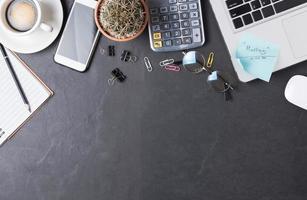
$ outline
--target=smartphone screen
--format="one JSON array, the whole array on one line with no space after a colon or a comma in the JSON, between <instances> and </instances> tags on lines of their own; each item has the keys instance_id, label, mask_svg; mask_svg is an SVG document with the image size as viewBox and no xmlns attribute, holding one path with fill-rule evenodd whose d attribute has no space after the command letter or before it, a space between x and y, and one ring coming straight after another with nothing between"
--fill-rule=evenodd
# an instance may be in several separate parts
<instances>
[{"instance_id":1,"label":"smartphone screen","mask_svg":"<svg viewBox=\"0 0 307 200\"><path fill-rule=\"evenodd\" d=\"M94 9L84 5L77 2L74 5L64 31L57 53L62 56L78 62L84 64L86 64L89 58L95 39L97 31L97 28L95 24L94 17Z\"/></svg>"}]
</instances>

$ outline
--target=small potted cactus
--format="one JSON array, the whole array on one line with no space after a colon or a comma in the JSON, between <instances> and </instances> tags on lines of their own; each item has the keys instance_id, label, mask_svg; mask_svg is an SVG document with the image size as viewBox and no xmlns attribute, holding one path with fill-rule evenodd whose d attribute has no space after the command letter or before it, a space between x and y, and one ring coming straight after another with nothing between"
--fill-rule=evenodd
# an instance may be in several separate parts
<instances>
[{"instance_id":1,"label":"small potted cactus","mask_svg":"<svg viewBox=\"0 0 307 200\"><path fill-rule=\"evenodd\" d=\"M149 14L148 7L144 0L99 0L96 9L95 14L95 18L96 24L101 33L111 40L116 41L123 42L132 40L136 38L142 34L146 27L149 19Z\"/></svg>"}]
</instances>

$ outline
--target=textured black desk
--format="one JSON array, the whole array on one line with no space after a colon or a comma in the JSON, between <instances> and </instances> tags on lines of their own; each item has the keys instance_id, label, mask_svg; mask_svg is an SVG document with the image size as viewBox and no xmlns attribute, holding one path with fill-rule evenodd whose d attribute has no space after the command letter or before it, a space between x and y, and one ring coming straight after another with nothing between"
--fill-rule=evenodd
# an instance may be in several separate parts
<instances>
[{"instance_id":1,"label":"textured black desk","mask_svg":"<svg viewBox=\"0 0 307 200\"><path fill-rule=\"evenodd\" d=\"M58 41L41 53L21 56L47 83L55 91L55 95L43 109L10 141L0 149L0 200L94 200L98 199L109 200L301 200L307 200L307 113L287 103L283 96L284 88L289 78L296 74L307 74L307 62L274 74L270 84L259 81L239 85L232 103L225 103L222 96L210 91L202 75L194 76L188 73L170 73L161 71L157 64L159 60L170 57L181 58L181 53L155 54L150 50L147 33L133 42L124 44L116 44L117 55L122 48L130 50L142 59L146 55L151 59L155 67L152 73L146 72L142 60L134 65L124 65L119 59L100 55L98 50L88 72L84 74L79 73L55 64L53 58ZM234 74L223 40L208 2L204 1L207 42L200 50L205 53L215 50L217 58L215 66ZM106 84L113 67L120 67L128 76L127 82L110 87ZM63 2L66 15L72 4L72 0ZM106 47L110 42L102 38L98 48Z\"/></svg>"}]
</instances>

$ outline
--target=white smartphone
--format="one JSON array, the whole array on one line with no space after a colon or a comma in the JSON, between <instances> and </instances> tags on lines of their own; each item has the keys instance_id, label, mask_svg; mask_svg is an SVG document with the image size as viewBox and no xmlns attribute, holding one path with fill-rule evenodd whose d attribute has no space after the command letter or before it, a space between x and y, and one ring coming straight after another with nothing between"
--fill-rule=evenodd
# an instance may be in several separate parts
<instances>
[{"instance_id":1,"label":"white smartphone","mask_svg":"<svg viewBox=\"0 0 307 200\"><path fill-rule=\"evenodd\" d=\"M96 26L94 18L94 12L97 2L98 1L92 0L75 0L70 13L65 27L59 44L58 48L54 57L55 62L66 66L81 72L84 72L87 68L90 62L96 46L98 42L100 34Z\"/></svg>"}]
</instances>

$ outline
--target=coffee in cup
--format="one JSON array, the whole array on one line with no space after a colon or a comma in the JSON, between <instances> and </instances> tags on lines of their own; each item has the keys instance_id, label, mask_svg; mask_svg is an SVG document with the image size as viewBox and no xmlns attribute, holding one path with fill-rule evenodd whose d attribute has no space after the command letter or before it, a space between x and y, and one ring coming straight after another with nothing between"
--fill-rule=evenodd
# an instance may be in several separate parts
<instances>
[{"instance_id":1,"label":"coffee in cup","mask_svg":"<svg viewBox=\"0 0 307 200\"><path fill-rule=\"evenodd\" d=\"M28 31L33 28L37 20L37 10L35 5L33 1L29 0L14 0L7 6L6 16L8 24L12 28L17 31L24 32Z\"/></svg>"},{"instance_id":2,"label":"coffee in cup","mask_svg":"<svg viewBox=\"0 0 307 200\"><path fill-rule=\"evenodd\" d=\"M0 28L4 30L9 34L13 36L24 36L30 34L39 28L46 32L53 32L53 27L43 22L43 17L44 13L42 13L42 9L38 0L0 0Z\"/></svg>"}]
</instances>

